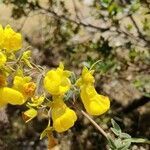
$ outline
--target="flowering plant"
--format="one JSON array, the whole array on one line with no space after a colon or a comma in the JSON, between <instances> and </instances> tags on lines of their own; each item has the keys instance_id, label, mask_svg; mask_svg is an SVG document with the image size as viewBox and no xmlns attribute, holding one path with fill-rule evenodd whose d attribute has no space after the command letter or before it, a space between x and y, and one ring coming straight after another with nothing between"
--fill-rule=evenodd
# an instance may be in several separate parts
<instances>
[{"instance_id":1,"label":"flowering plant","mask_svg":"<svg viewBox=\"0 0 150 150\"><path fill-rule=\"evenodd\" d=\"M4 107L8 104L15 105L26 105L28 109L22 113L23 118L26 123L30 121L41 113L47 118L48 122L46 129L42 132L40 137L41 139L46 135L49 139L49 140L53 141L52 131L55 131L60 133L66 131L72 127L73 127L77 119L77 110L80 110L81 113L91 121L106 138L107 140L112 141L110 137L99 127L89 115L99 116L105 113L109 110L110 106L110 101L108 97L103 95L98 94L94 86L95 79L93 75L95 71L90 68L84 67L81 76L74 82L70 79L75 74L72 72L64 69L62 61L57 68L49 70L35 64L31 60L31 52L28 48L24 50L22 47L22 34L15 32L8 24L4 29L0 24L0 107ZM86 111L86 112L76 106L75 102L78 97L79 94L82 102ZM69 98L69 103L65 102L66 97ZM69 92L72 92L71 96L67 96Z\"/></svg>"}]
</instances>

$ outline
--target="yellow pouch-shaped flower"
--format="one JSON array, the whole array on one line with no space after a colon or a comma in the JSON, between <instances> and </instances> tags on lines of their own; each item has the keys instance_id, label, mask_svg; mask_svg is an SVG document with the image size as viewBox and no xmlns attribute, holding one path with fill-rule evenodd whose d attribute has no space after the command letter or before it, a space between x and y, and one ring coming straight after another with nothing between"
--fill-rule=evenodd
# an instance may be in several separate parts
<instances>
[{"instance_id":1,"label":"yellow pouch-shaped flower","mask_svg":"<svg viewBox=\"0 0 150 150\"><path fill-rule=\"evenodd\" d=\"M52 112L53 128L58 132L63 132L67 130L73 126L75 121L77 120L77 117L74 111L68 107L66 105L63 101L61 97L57 97L56 99L55 97L52 105Z\"/></svg>"},{"instance_id":2,"label":"yellow pouch-shaped flower","mask_svg":"<svg viewBox=\"0 0 150 150\"><path fill-rule=\"evenodd\" d=\"M64 71L64 67L62 63L60 63L59 67L55 70L51 70L48 72L47 73L44 79L44 87L50 94L55 95L62 95L68 91L70 89L71 83L69 79L69 77L71 73L68 71Z\"/></svg>"},{"instance_id":3,"label":"yellow pouch-shaped flower","mask_svg":"<svg viewBox=\"0 0 150 150\"><path fill-rule=\"evenodd\" d=\"M3 33L4 37L2 45L2 48L6 50L6 52L13 52L18 50L21 49L22 45L22 38L21 34L16 32L8 25L7 25L4 30Z\"/></svg>"},{"instance_id":4,"label":"yellow pouch-shaped flower","mask_svg":"<svg viewBox=\"0 0 150 150\"><path fill-rule=\"evenodd\" d=\"M25 101L25 99L23 95L21 94L23 93L18 92L18 91L11 88L6 87L2 87L1 89L0 87L0 106L2 106L9 103L9 104L16 105L22 105Z\"/></svg>"},{"instance_id":5,"label":"yellow pouch-shaped flower","mask_svg":"<svg viewBox=\"0 0 150 150\"><path fill-rule=\"evenodd\" d=\"M110 106L110 102L108 97L101 95L97 93L94 87L94 84L95 80L93 76L94 70L88 70L85 66L82 71L82 73L81 77L77 80L76 85L80 87L81 91L80 93L81 99L87 112L91 115L100 115L104 113L108 110Z\"/></svg>"},{"instance_id":6,"label":"yellow pouch-shaped flower","mask_svg":"<svg viewBox=\"0 0 150 150\"><path fill-rule=\"evenodd\" d=\"M95 89L93 85L85 85L81 88L81 92L80 95L85 108L87 112L91 115L101 115L105 113L110 107L110 101L108 97L98 94Z\"/></svg>"}]
</instances>

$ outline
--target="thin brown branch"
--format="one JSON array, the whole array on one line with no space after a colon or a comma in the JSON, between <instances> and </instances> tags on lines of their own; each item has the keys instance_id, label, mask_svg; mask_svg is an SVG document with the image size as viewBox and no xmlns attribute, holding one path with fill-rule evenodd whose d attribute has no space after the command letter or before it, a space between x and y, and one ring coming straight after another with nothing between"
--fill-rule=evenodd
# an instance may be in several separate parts
<instances>
[{"instance_id":1,"label":"thin brown branch","mask_svg":"<svg viewBox=\"0 0 150 150\"><path fill-rule=\"evenodd\" d=\"M81 113L94 125L103 136L107 139L109 138L106 132L93 120L87 113L82 110L81 109Z\"/></svg>"},{"instance_id":2,"label":"thin brown branch","mask_svg":"<svg viewBox=\"0 0 150 150\"><path fill-rule=\"evenodd\" d=\"M60 15L58 14L54 11L53 10L44 8L39 5L37 5L37 9L41 10L42 12L40 13L46 14L48 13L52 15L57 19L59 20L63 19L61 20L66 20L71 22L79 26L81 26L91 28L101 32L109 31L110 30L109 27L105 28L99 27L88 23L84 23L84 22L77 20L79 21L73 20L75 19L70 18L63 14ZM139 37L139 38L134 36L134 35L131 34L127 32L122 30L119 28L117 30L118 34L121 34L122 33L126 35L126 36L132 38L130 39L135 39L137 45L138 44L140 43L140 39L143 39L146 43L146 45L149 45L149 42L144 38L140 36Z\"/></svg>"},{"instance_id":3,"label":"thin brown branch","mask_svg":"<svg viewBox=\"0 0 150 150\"><path fill-rule=\"evenodd\" d=\"M79 21L77 21L68 17L67 16L62 14L60 15L55 12L55 11L41 7L40 5L37 5L37 8L43 11L45 11L42 13L47 12L45 13L49 13L56 17L56 18L66 20L71 22L77 25L78 25L91 28L98 30L102 32L108 31L110 29L108 28L104 28L100 27L90 24Z\"/></svg>"},{"instance_id":4,"label":"thin brown branch","mask_svg":"<svg viewBox=\"0 0 150 150\"><path fill-rule=\"evenodd\" d=\"M140 38L141 38L145 41L147 42L147 41L144 36L141 32L135 20L131 14L129 17L132 22L134 25L138 33Z\"/></svg>"}]
</instances>

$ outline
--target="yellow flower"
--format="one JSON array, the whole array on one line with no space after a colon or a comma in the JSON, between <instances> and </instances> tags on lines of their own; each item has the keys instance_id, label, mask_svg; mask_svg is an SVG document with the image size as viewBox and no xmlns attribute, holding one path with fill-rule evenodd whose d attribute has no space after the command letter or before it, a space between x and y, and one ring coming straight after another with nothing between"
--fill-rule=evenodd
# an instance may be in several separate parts
<instances>
[{"instance_id":1,"label":"yellow flower","mask_svg":"<svg viewBox=\"0 0 150 150\"><path fill-rule=\"evenodd\" d=\"M24 95L23 97L22 93L18 92L18 91L8 87L3 87L1 88L0 89L0 105L1 107L9 103L9 104L16 105L21 105L25 102Z\"/></svg>"},{"instance_id":2,"label":"yellow flower","mask_svg":"<svg viewBox=\"0 0 150 150\"><path fill-rule=\"evenodd\" d=\"M58 132L63 132L67 130L73 126L75 121L77 120L77 117L74 111L68 107L66 105L63 101L62 97L53 97L52 112L53 128Z\"/></svg>"},{"instance_id":3,"label":"yellow flower","mask_svg":"<svg viewBox=\"0 0 150 150\"><path fill-rule=\"evenodd\" d=\"M50 94L55 95L62 95L68 91L70 89L71 83L68 77L71 75L71 72L67 71L64 71L64 67L62 63L60 63L59 67L56 69L51 70L48 72L47 73L44 79L44 87Z\"/></svg>"},{"instance_id":4,"label":"yellow flower","mask_svg":"<svg viewBox=\"0 0 150 150\"><path fill-rule=\"evenodd\" d=\"M95 89L93 85L84 85L81 89L81 94L80 92L81 99L87 112L91 115L100 115L106 112L110 107L110 102L108 97L98 94Z\"/></svg>"},{"instance_id":5,"label":"yellow flower","mask_svg":"<svg viewBox=\"0 0 150 150\"><path fill-rule=\"evenodd\" d=\"M16 76L14 78L13 84L13 88L17 90L23 94L26 98L31 97L34 95L36 87L36 84L33 82L29 82L31 81L31 77L27 76L24 77Z\"/></svg>"},{"instance_id":6,"label":"yellow flower","mask_svg":"<svg viewBox=\"0 0 150 150\"><path fill-rule=\"evenodd\" d=\"M3 33L4 38L2 46L2 48L6 50L6 52L13 52L18 50L21 49L22 45L22 38L21 34L16 32L8 25L7 25L4 30Z\"/></svg>"},{"instance_id":7,"label":"yellow flower","mask_svg":"<svg viewBox=\"0 0 150 150\"><path fill-rule=\"evenodd\" d=\"M82 71L82 73L81 78L78 79L76 83L77 86L81 86L85 84L92 84L96 81L95 80L93 76L94 70L90 70L90 71L86 68L88 67L84 67Z\"/></svg>"},{"instance_id":8,"label":"yellow flower","mask_svg":"<svg viewBox=\"0 0 150 150\"><path fill-rule=\"evenodd\" d=\"M0 48L2 48L2 46L4 39L4 31L2 25L0 25Z\"/></svg>"},{"instance_id":9,"label":"yellow flower","mask_svg":"<svg viewBox=\"0 0 150 150\"><path fill-rule=\"evenodd\" d=\"M80 93L81 99L87 112L91 115L100 115L106 112L110 107L110 101L108 97L101 95L97 93L94 87L94 81L95 81L93 76L93 72L95 71L89 71L85 66L82 72L81 78L78 79L76 83L76 85L80 87L81 91Z\"/></svg>"},{"instance_id":10,"label":"yellow flower","mask_svg":"<svg viewBox=\"0 0 150 150\"><path fill-rule=\"evenodd\" d=\"M0 67L1 67L6 63L7 59L5 54L3 54L0 50Z\"/></svg>"}]
</instances>

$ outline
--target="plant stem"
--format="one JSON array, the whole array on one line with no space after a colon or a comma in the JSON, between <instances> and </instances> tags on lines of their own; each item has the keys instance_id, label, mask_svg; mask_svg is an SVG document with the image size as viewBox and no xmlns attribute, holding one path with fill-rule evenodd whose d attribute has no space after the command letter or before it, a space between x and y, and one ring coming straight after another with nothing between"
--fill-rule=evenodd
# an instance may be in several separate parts
<instances>
[{"instance_id":1,"label":"plant stem","mask_svg":"<svg viewBox=\"0 0 150 150\"><path fill-rule=\"evenodd\" d=\"M94 125L105 138L108 139L108 136L106 132L93 120L87 113L82 110L81 109L81 113Z\"/></svg>"},{"instance_id":2,"label":"plant stem","mask_svg":"<svg viewBox=\"0 0 150 150\"><path fill-rule=\"evenodd\" d=\"M41 67L39 67L35 64L32 62L31 61L31 65L37 69L41 74L44 78L43 69L42 71Z\"/></svg>"}]
</instances>

